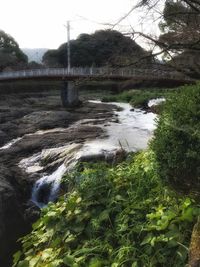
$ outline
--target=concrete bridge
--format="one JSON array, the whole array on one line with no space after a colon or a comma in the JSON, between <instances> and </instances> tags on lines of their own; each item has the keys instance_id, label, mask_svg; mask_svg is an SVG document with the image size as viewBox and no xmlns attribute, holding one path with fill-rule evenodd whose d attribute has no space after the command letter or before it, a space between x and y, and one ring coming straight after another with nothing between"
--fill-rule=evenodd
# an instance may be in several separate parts
<instances>
[{"instance_id":1,"label":"concrete bridge","mask_svg":"<svg viewBox=\"0 0 200 267\"><path fill-rule=\"evenodd\" d=\"M136 69L128 67L124 68L111 68L107 67L101 68L91 68L87 67L85 68L71 68L69 72L67 68L53 68L37 69L29 70L9 71L5 71L0 73L0 83L5 82L10 82L28 80L59 80L63 81L63 88L61 88L61 97L62 103L64 107L68 107L76 105L79 101L78 96L78 90L75 84L76 81L84 79L89 80L114 80L118 81L133 80L144 80L153 81L157 80L161 81L175 81L173 82L181 81L186 83L191 82L191 79L176 71L167 71L155 69Z\"/></svg>"}]
</instances>

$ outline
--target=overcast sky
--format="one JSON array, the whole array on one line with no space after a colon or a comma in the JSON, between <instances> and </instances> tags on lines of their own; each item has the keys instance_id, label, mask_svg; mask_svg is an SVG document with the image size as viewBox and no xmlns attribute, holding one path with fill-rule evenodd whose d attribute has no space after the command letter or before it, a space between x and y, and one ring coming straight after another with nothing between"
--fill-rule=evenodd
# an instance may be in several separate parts
<instances>
[{"instance_id":1,"label":"overcast sky","mask_svg":"<svg viewBox=\"0 0 200 267\"><path fill-rule=\"evenodd\" d=\"M76 38L81 33L91 33L98 29L107 28L100 23L114 23L130 10L137 0L0 0L1 7L0 28L15 38L21 48L57 48L61 44L67 40L67 32L64 26L67 20L71 20L71 38ZM130 24L136 29L148 31L156 31L155 28L152 28L152 24L148 23L141 25L140 16L140 12L134 12L129 18L121 22L120 28L115 28L118 30L126 30L130 29Z\"/></svg>"}]
</instances>

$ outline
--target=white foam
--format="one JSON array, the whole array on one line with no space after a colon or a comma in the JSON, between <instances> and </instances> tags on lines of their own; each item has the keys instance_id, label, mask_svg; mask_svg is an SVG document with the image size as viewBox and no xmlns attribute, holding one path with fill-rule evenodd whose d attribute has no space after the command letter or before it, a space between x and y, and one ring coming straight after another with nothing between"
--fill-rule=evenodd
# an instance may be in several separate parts
<instances>
[{"instance_id":1,"label":"white foam","mask_svg":"<svg viewBox=\"0 0 200 267\"><path fill-rule=\"evenodd\" d=\"M153 99L149 100L148 105L148 107L150 107L158 105L166 101L166 99L164 98L155 98L157 99Z\"/></svg>"}]
</instances>

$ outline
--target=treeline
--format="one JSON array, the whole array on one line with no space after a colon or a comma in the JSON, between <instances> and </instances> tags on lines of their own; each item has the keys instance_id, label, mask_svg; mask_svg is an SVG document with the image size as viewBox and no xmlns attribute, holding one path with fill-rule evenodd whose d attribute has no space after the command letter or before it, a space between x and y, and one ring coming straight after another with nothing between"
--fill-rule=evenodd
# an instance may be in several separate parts
<instances>
[{"instance_id":1,"label":"treeline","mask_svg":"<svg viewBox=\"0 0 200 267\"><path fill-rule=\"evenodd\" d=\"M28 58L19 47L18 43L17 43L13 37L1 30L0 31L0 71L1 71L9 67L14 68L18 66L19 67L23 65L28 63Z\"/></svg>"}]
</instances>

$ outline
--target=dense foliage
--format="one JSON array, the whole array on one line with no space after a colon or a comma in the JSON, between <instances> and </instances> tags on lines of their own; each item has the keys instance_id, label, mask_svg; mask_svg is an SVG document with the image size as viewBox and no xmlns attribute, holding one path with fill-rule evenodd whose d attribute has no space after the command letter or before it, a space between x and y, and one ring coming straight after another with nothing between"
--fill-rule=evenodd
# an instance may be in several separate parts
<instances>
[{"instance_id":1,"label":"dense foliage","mask_svg":"<svg viewBox=\"0 0 200 267\"><path fill-rule=\"evenodd\" d=\"M2 70L7 67L12 67L20 64L27 63L28 59L27 57L22 51L17 43L13 38L4 32L5 31L0 30L0 70Z\"/></svg>"},{"instance_id":2,"label":"dense foliage","mask_svg":"<svg viewBox=\"0 0 200 267\"><path fill-rule=\"evenodd\" d=\"M147 52L142 49L138 44L130 38L125 36L119 32L112 30L99 30L92 34L82 34L75 40L70 41L71 53L71 65L75 67L86 66L104 66L110 64L127 64L131 62L135 61L142 56L147 55ZM43 57L43 61L46 65L53 66L67 66L67 44L65 43L60 46L57 50L49 50L45 53ZM149 61L150 60L143 60L142 64Z\"/></svg>"},{"instance_id":3,"label":"dense foliage","mask_svg":"<svg viewBox=\"0 0 200 267\"><path fill-rule=\"evenodd\" d=\"M71 190L59 199L57 203L49 205L43 209L41 218L33 226L33 232L22 239L23 250L14 255L14 266L21 267L82 267L115 267L119 266L130 267L140 266L144 267L167 266L184 266L187 261L188 246L193 223L200 211L191 199L180 196L162 184L155 171L156 165L154 155L150 150L131 157L125 162L113 167L99 164L93 165L86 165L83 170L65 178L65 182Z\"/></svg>"},{"instance_id":4,"label":"dense foliage","mask_svg":"<svg viewBox=\"0 0 200 267\"><path fill-rule=\"evenodd\" d=\"M190 188L194 188L198 193L200 186L200 113L200 84L196 84L198 85L183 87L169 99L165 105L165 110L159 120L158 127L155 132L155 135L152 147L155 153L158 164L159 175L166 181L166 180L171 182L179 187Z\"/></svg>"}]
</instances>

